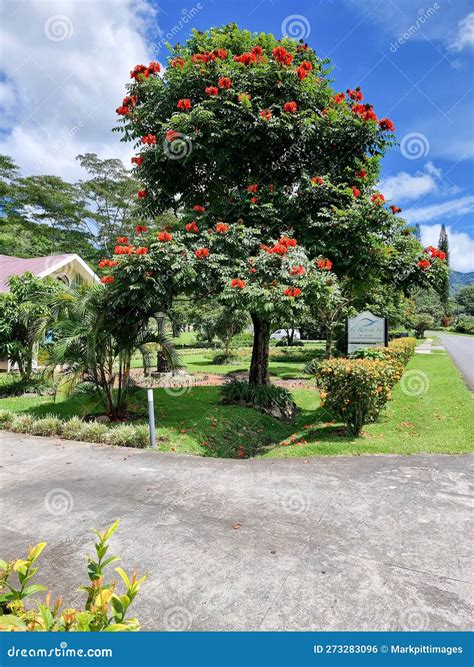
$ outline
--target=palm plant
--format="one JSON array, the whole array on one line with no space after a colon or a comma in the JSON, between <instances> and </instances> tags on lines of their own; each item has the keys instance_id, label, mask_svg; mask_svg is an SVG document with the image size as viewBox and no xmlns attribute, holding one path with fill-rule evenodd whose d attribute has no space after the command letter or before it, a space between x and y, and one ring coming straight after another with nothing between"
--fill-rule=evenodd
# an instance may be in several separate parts
<instances>
[{"instance_id":1,"label":"palm plant","mask_svg":"<svg viewBox=\"0 0 474 667\"><path fill-rule=\"evenodd\" d=\"M59 366L69 390L84 391L95 396L110 418L117 419L123 417L134 386L130 373L133 354L149 343L158 344L171 369L179 367L179 359L167 336L151 328L147 319L134 318L134 313L124 311L119 314L113 310L106 292L100 284L91 287L71 286L51 302L51 312L59 314L55 329L55 341L50 352L48 367L53 370Z\"/></svg>"}]
</instances>

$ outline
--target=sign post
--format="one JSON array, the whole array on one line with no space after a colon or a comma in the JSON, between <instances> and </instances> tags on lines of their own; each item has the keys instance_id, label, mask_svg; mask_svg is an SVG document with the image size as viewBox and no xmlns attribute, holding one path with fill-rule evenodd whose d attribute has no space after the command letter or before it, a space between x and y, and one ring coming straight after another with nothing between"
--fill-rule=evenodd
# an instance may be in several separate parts
<instances>
[{"instance_id":1,"label":"sign post","mask_svg":"<svg viewBox=\"0 0 474 667\"><path fill-rule=\"evenodd\" d=\"M347 353L349 354L358 350L374 347L383 347L388 345L388 333L387 318L374 316L370 311L364 311L356 316L347 320Z\"/></svg>"},{"instance_id":2,"label":"sign post","mask_svg":"<svg viewBox=\"0 0 474 667\"><path fill-rule=\"evenodd\" d=\"M147 391L149 418L150 445L153 449L157 447L156 440L155 426L154 411L154 402L153 389L148 389Z\"/></svg>"}]
</instances>

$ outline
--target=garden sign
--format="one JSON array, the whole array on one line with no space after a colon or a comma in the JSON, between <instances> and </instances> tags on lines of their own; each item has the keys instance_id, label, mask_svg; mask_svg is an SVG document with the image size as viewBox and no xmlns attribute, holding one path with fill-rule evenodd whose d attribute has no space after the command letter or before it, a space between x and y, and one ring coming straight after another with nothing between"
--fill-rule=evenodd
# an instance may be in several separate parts
<instances>
[{"instance_id":1,"label":"garden sign","mask_svg":"<svg viewBox=\"0 0 474 667\"><path fill-rule=\"evenodd\" d=\"M387 319L373 315L370 311L364 311L356 316L347 320L347 352L350 353L360 349L364 349L372 347L382 347L388 345L388 338Z\"/></svg>"}]
</instances>

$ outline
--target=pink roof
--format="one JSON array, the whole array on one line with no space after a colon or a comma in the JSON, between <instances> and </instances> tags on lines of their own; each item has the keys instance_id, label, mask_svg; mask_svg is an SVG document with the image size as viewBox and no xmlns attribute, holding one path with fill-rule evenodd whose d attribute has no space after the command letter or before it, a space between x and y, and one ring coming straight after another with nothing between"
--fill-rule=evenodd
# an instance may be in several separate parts
<instances>
[{"instance_id":1,"label":"pink roof","mask_svg":"<svg viewBox=\"0 0 474 667\"><path fill-rule=\"evenodd\" d=\"M8 282L10 277L16 275L22 275L27 272L30 272L37 276L45 271L54 267L69 258L72 259L76 256L73 254L63 254L61 255L54 255L43 257L25 259L4 255L0 255L0 292L5 292L9 291L9 286Z\"/></svg>"}]
</instances>

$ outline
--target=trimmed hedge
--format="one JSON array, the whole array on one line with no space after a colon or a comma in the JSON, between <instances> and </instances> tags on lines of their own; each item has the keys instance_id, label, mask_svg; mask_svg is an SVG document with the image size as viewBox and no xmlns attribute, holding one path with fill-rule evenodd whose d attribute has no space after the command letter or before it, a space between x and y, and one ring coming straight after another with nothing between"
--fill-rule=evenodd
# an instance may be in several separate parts
<instances>
[{"instance_id":1,"label":"trimmed hedge","mask_svg":"<svg viewBox=\"0 0 474 667\"><path fill-rule=\"evenodd\" d=\"M57 436L65 439L137 448L146 448L150 445L149 436L149 427L145 424L134 425L128 424L121 424L117 426L110 426L97 422L85 422L76 416L64 421L52 415L37 419L28 414L18 414L8 410L0 410L0 428L19 433L46 436Z\"/></svg>"},{"instance_id":2,"label":"trimmed hedge","mask_svg":"<svg viewBox=\"0 0 474 667\"><path fill-rule=\"evenodd\" d=\"M384 358L358 358L346 359L340 358L328 360L317 365L316 372L317 382L320 389L321 405L329 408L333 414L346 424L349 433L359 436L365 423L374 422L391 396L391 389L400 380L405 366L415 351L416 341L412 337L393 340L387 348L379 349Z\"/></svg>"}]
</instances>

